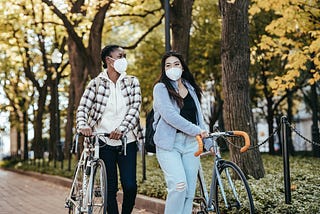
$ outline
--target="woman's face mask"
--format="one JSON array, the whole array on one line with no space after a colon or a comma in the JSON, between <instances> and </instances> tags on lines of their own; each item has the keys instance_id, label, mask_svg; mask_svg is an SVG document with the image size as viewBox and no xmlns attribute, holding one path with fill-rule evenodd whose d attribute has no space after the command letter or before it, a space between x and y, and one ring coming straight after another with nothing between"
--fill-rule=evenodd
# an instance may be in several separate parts
<instances>
[{"instance_id":1,"label":"woman's face mask","mask_svg":"<svg viewBox=\"0 0 320 214\"><path fill-rule=\"evenodd\" d=\"M175 67L171 68L165 71L166 72L166 76L170 79L174 81L175 81L181 78L182 73L182 69L178 67Z\"/></svg>"},{"instance_id":2,"label":"woman's face mask","mask_svg":"<svg viewBox=\"0 0 320 214\"><path fill-rule=\"evenodd\" d=\"M126 71L128 64L126 58L114 59L111 57L110 58L114 60L115 60L114 63L114 69L120 74L124 73Z\"/></svg>"}]
</instances>

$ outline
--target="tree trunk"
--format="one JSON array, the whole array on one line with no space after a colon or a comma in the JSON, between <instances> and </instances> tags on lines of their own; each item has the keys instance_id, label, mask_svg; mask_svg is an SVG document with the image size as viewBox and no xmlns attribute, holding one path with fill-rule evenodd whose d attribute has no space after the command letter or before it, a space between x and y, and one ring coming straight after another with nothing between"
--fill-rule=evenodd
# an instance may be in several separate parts
<instances>
[{"instance_id":1,"label":"tree trunk","mask_svg":"<svg viewBox=\"0 0 320 214\"><path fill-rule=\"evenodd\" d=\"M57 141L57 137L56 132L57 126L56 110L57 109L56 104L56 98L55 87L56 87L52 79L50 81L50 90L51 98L49 107L50 113L50 127L49 134L50 132L49 145L49 161L54 160L56 160L56 152L55 145Z\"/></svg>"},{"instance_id":2,"label":"tree trunk","mask_svg":"<svg viewBox=\"0 0 320 214\"><path fill-rule=\"evenodd\" d=\"M74 122L74 118L75 106L74 102L75 90L74 83L72 80L72 74L70 78L69 95L68 101L67 116L67 121L65 129L66 130L65 141L65 149L64 151L66 156L68 160L68 170L71 170L71 156L70 151L73 141L72 143L72 138Z\"/></svg>"},{"instance_id":3,"label":"tree trunk","mask_svg":"<svg viewBox=\"0 0 320 214\"><path fill-rule=\"evenodd\" d=\"M38 107L38 108L35 114L34 137L34 144L35 158L42 158L43 156L43 140L42 136L43 130L43 124L42 120L45 108L46 97L47 93L47 88L43 87L42 90L39 90Z\"/></svg>"},{"instance_id":4,"label":"tree trunk","mask_svg":"<svg viewBox=\"0 0 320 214\"><path fill-rule=\"evenodd\" d=\"M319 124L319 115L318 117L320 110L318 101L319 97L319 96L317 92L317 85L316 83L312 85L311 86L310 98L311 98L310 106L312 110L312 124L311 129L312 137L312 141L318 143L319 145L320 141L320 137L319 128L318 122ZM312 145L313 155L315 157L320 157L320 146L313 143ZM311 64L312 68L315 69L315 67L314 63Z\"/></svg>"},{"instance_id":5,"label":"tree trunk","mask_svg":"<svg viewBox=\"0 0 320 214\"><path fill-rule=\"evenodd\" d=\"M192 8L194 0L174 0L173 5L170 9L170 20L172 32L172 50L177 51L183 55L184 59L188 62L188 53L190 37L190 31L192 19Z\"/></svg>"},{"instance_id":6,"label":"tree trunk","mask_svg":"<svg viewBox=\"0 0 320 214\"><path fill-rule=\"evenodd\" d=\"M267 105L268 110L267 108L268 113L267 117L268 131L268 136L271 136L273 132L274 126L273 128L274 120L273 122L274 118L274 113L272 108L272 104L271 103L271 107L269 103ZM269 148L269 154L273 155L275 154L274 143L274 136L273 136L271 137L270 137L268 141L269 145L268 144Z\"/></svg>"},{"instance_id":7,"label":"tree trunk","mask_svg":"<svg viewBox=\"0 0 320 214\"><path fill-rule=\"evenodd\" d=\"M23 125L24 141L24 145L23 152L24 150L23 156L23 160L28 160L28 116L27 111L24 111L23 114Z\"/></svg>"},{"instance_id":8,"label":"tree trunk","mask_svg":"<svg viewBox=\"0 0 320 214\"><path fill-rule=\"evenodd\" d=\"M257 138L253 117L250 106L248 73L250 61L249 55L248 28L248 0L237 0L233 3L229 3L225 0L219 0L222 19L222 38L221 51L222 73L222 79L224 103L223 115L226 129L231 130L241 130L247 132L250 137L252 145L256 145ZM239 165L246 175L250 175L257 179L264 177L264 169L260 153L258 148L249 151L243 154L240 154L239 150L231 145L230 148L231 157L234 162ZM243 140L236 140L235 143L239 146Z\"/></svg>"},{"instance_id":9,"label":"tree trunk","mask_svg":"<svg viewBox=\"0 0 320 214\"><path fill-rule=\"evenodd\" d=\"M293 121L293 115L292 111L293 105L293 92L289 90L287 92L287 102L288 106L287 115L287 119L291 124ZM287 139L289 154L293 155L295 154L295 150L293 144L292 135L292 131L290 127L286 126L287 130Z\"/></svg>"},{"instance_id":10,"label":"tree trunk","mask_svg":"<svg viewBox=\"0 0 320 214\"><path fill-rule=\"evenodd\" d=\"M268 127L268 136L271 136L273 132L274 113L273 108L274 103L272 99L274 97L270 96L270 93L268 89L269 87L267 78L266 74L265 74L269 67L265 66L262 66L262 74L261 76L263 84L263 92L267 102L267 116L266 116ZM275 154L274 145L274 137L270 137L268 142L269 152L269 154L273 155Z\"/></svg>"},{"instance_id":11,"label":"tree trunk","mask_svg":"<svg viewBox=\"0 0 320 214\"><path fill-rule=\"evenodd\" d=\"M74 116L75 110L77 107L79 103L87 81L88 77L88 73L86 67L86 61L78 54L77 54L79 50L78 49L75 43L72 39L68 39L68 44L69 62L71 67L71 71L69 91L69 100L67 116L66 137L66 147L72 140L72 132L74 124ZM65 152L66 152L70 151L66 149Z\"/></svg>"}]
</instances>

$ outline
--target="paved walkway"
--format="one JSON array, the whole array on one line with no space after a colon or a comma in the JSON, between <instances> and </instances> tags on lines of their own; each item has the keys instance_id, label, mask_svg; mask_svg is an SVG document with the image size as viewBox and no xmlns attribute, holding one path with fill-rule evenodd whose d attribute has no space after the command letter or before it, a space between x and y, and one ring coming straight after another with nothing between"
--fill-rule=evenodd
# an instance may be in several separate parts
<instances>
[{"instance_id":1,"label":"paved walkway","mask_svg":"<svg viewBox=\"0 0 320 214\"><path fill-rule=\"evenodd\" d=\"M43 180L40 180L32 176L28 176L13 172L0 169L0 214L6 214L21 213L26 214L30 213L35 214L59 214L68 213L64 206L64 202L68 192L68 188L54 183ZM150 212L148 212L142 209L135 209L132 214L153 214Z\"/></svg>"},{"instance_id":2,"label":"paved walkway","mask_svg":"<svg viewBox=\"0 0 320 214\"><path fill-rule=\"evenodd\" d=\"M0 169L0 214L23 213L32 213L36 214L55 213L67 213L67 209L64 208L64 200L67 193L67 188L44 181L39 180L31 177L18 174L13 172L7 171Z\"/></svg>"}]
</instances>

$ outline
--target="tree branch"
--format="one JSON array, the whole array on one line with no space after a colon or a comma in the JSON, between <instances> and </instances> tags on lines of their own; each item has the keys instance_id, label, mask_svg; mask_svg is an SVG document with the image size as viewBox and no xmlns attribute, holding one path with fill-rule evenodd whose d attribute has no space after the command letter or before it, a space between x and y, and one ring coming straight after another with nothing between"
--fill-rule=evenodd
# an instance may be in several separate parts
<instances>
[{"instance_id":1,"label":"tree branch","mask_svg":"<svg viewBox=\"0 0 320 214\"><path fill-rule=\"evenodd\" d=\"M132 49L136 48L141 41L151 32L152 32L154 28L155 28L161 24L162 20L164 17L164 15L162 15L158 22L157 22L146 31L133 45L124 47L122 48L127 49Z\"/></svg>"},{"instance_id":2,"label":"tree branch","mask_svg":"<svg viewBox=\"0 0 320 214\"><path fill-rule=\"evenodd\" d=\"M76 44L79 50L79 54L85 54L86 52L86 50L81 38L81 36L80 38L76 32L75 33L74 27L72 24L64 14L54 5L52 1L48 0L43 0L41 1L48 5L51 9L62 21L68 33L68 34ZM78 0L77 2L79 2Z\"/></svg>"}]
</instances>

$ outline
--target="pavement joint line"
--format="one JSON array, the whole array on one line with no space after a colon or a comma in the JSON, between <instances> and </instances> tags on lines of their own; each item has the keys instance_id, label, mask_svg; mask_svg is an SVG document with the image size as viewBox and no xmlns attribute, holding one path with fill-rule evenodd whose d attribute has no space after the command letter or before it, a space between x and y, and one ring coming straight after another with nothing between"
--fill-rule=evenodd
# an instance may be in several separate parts
<instances>
[{"instance_id":1,"label":"pavement joint line","mask_svg":"<svg viewBox=\"0 0 320 214\"><path fill-rule=\"evenodd\" d=\"M164 212L165 202L164 200L146 196L141 194L137 194L135 205L135 208L145 210L149 212L151 212L155 214L163 214ZM65 187L70 188L71 186L72 179L67 178L59 176L46 174L37 172L23 170L7 168L3 168L3 169L17 173L28 176L31 176L40 180L46 181L49 182ZM123 193L124 192L120 191L118 193L118 200L122 201Z\"/></svg>"}]
</instances>

